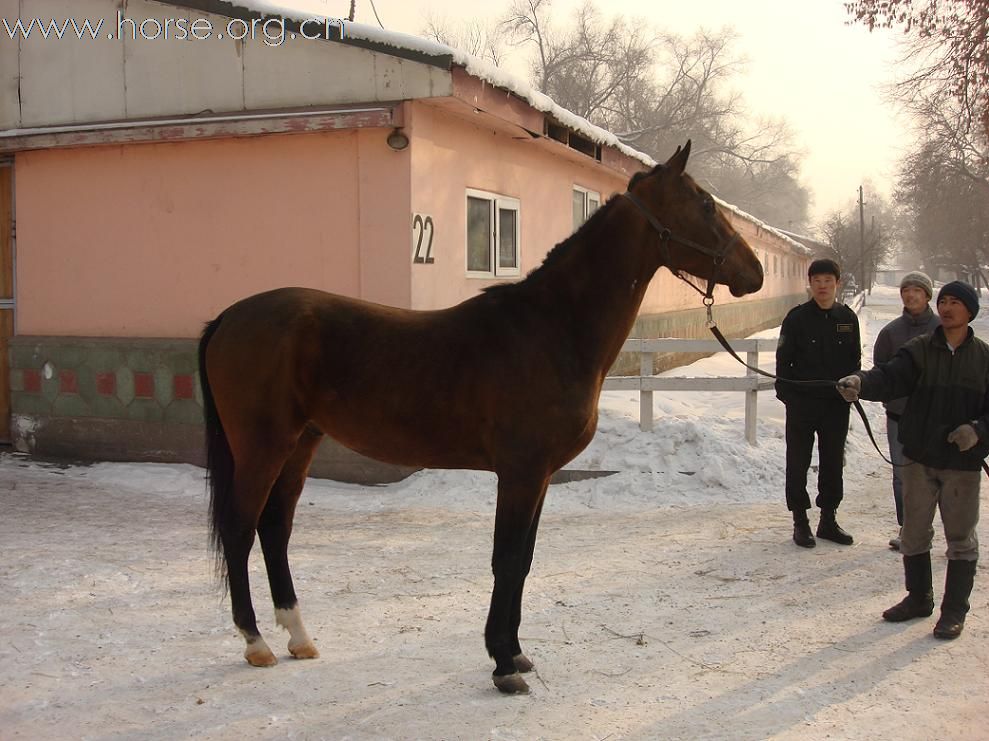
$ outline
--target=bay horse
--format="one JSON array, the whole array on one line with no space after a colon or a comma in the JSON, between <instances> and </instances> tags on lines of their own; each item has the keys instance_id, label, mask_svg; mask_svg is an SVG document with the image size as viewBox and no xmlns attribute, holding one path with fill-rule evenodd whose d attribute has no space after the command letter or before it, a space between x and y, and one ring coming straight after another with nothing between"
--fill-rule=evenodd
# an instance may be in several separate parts
<instances>
[{"instance_id":1,"label":"bay horse","mask_svg":"<svg viewBox=\"0 0 989 741\"><path fill-rule=\"evenodd\" d=\"M318 653L302 622L286 554L295 511L313 454L325 434L365 456L408 467L488 470L498 475L492 562L494 582L485 632L486 649L494 661L493 683L505 694L529 691L521 674L534 668L518 641L524 583L530 570L540 515L551 475L582 451L595 434L601 385L634 322L649 281L660 266L709 279L708 302L717 281L738 297L761 289L763 277L760 261L707 194L685 171L690 141L665 163L632 177L626 193L612 197L575 233L554 247L541 265L519 282L494 286L453 307L428 312L394 308L304 288L283 288L255 295L235 303L206 325L199 344L199 365L206 427L211 537L221 574L225 567L234 623L246 640L245 659L254 666L271 666L277 661L258 629L249 589L248 556L259 535L278 624L289 631L288 651L296 658L317 658Z\"/></svg>"}]
</instances>

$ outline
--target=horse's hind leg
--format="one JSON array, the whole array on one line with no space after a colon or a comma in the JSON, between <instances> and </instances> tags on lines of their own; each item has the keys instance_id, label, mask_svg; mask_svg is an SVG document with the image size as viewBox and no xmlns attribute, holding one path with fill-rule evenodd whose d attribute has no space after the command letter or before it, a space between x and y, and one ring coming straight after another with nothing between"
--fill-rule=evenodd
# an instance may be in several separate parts
<instances>
[{"instance_id":1,"label":"horse's hind leg","mask_svg":"<svg viewBox=\"0 0 989 741\"><path fill-rule=\"evenodd\" d=\"M260 515L266 504L273 484L285 459L275 456L262 457L263 446L253 447L254 457L243 456L235 465L232 499L219 527L227 569L227 573L234 623L246 640L245 659L254 666L272 666L278 661L260 634L251 598L248 565L250 552L253 546Z\"/></svg>"},{"instance_id":2,"label":"horse's hind leg","mask_svg":"<svg viewBox=\"0 0 989 741\"><path fill-rule=\"evenodd\" d=\"M319 653L303 625L288 562L287 549L292 530L294 514L313 455L323 436L319 430L309 427L303 433L294 451L282 469L272 489L258 525L258 532L264 556L275 612L276 623L286 629L290 634L288 650L296 658L318 658Z\"/></svg>"},{"instance_id":3,"label":"horse's hind leg","mask_svg":"<svg viewBox=\"0 0 989 741\"><path fill-rule=\"evenodd\" d=\"M497 507L492 562L494 585L485 633L486 648L497 664L492 679L499 690L506 693L523 693L528 691L528 686L519 673L521 669L531 668L531 663L522 655L518 639L518 629L521 618L521 597L525 579L530 569L535 539L535 528L548 484L548 476L531 476L515 477L499 475Z\"/></svg>"}]
</instances>

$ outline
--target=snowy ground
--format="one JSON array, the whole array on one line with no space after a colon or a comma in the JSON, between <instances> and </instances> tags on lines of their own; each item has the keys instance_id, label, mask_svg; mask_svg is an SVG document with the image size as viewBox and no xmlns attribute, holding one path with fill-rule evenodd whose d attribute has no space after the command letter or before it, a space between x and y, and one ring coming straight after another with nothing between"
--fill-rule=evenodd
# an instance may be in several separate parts
<instances>
[{"instance_id":1,"label":"snowy ground","mask_svg":"<svg viewBox=\"0 0 989 741\"><path fill-rule=\"evenodd\" d=\"M260 556L252 563L256 607L280 665L263 671L244 664L226 600L213 585L207 551L202 470L189 466L121 465L61 466L6 455L0 462L0 739L485 738L984 739L989 697L989 589L980 569L964 636L951 644L931 638L933 619L892 626L878 616L902 595L900 558L885 545L895 528L888 473L855 420L850 432L841 522L857 539L848 549L823 541L811 552L793 546L783 498L782 407L770 393L760 395L759 447L743 442L742 394L656 393L656 430L639 432L636 394L610 391L602 400L602 421L594 442L571 467L619 470L615 476L551 486L526 597L521 639L537 666L529 696L503 697L492 687L482 637L491 581L488 565L494 502L494 476L467 472L422 472L394 486L367 488L310 480L302 498L291 551L303 612L323 657L310 663L288 659L284 635L274 629ZM878 328L898 312L897 293L879 288L861 312L867 357ZM733 360L719 355L672 375L740 374ZM943 579L943 539L935 542L935 584ZM868 404L874 428L884 430L879 404Z\"/></svg>"}]
</instances>

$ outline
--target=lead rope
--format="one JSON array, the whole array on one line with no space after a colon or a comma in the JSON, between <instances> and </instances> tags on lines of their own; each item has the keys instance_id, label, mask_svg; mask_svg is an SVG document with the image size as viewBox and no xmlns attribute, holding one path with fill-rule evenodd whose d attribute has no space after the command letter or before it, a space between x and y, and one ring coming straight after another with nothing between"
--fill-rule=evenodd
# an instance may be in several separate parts
<instances>
[{"instance_id":1,"label":"lead rope","mask_svg":"<svg viewBox=\"0 0 989 741\"><path fill-rule=\"evenodd\" d=\"M836 387L838 382L827 380L801 380L781 378L759 368L748 364L736 353L715 323L713 316L713 298L709 302L705 297L704 304L707 310L707 318L706 325L713 335L729 354L746 368L766 377L789 384L816 387ZM875 438L869 422L860 401L856 400L853 404L861 419L870 440L882 459L892 466L903 467L911 464L897 464L892 462L883 452ZM989 468L986 468L987 476L989 476Z\"/></svg>"},{"instance_id":2,"label":"lead rope","mask_svg":"<svg viewBox=\"0 0 989 741\"><path fill-rule=\"evenodd\" d=\"M836 387L838 382L825 380L809 380L805 381L782 378L747 364L738 356L713 320L712 306L707 305L707 325L710 331L729 354L745 367L764 376L786 383L817 387ZM860 401L856 400L853 404L861 419L870 440L882 459L892 466L903 467L911 464L901 464L893 463L883 452L876 440L866 415ZM989 475L989 468L986 473Z\"/></svg>"},{"instance_id":3,"label":"lead rope","mask_svg":"<svg viewBox=\"0 0 989 741\"><path fill-rule=\"evenodd\" d=\"M707 309L707 327L728 353L746 368L764 376L786 383L822 387L837 387L837 381L813 380L804 381L782 378L746 363L733 349L714 321L712 312L713 300L709 303L706 298L704 302ZM856 400L852 403L859 415L869 438L878 454L885 462L894 467L904 468L914 464L914 462L903 464L892 462L883 452L876 439L860 401ZM984 459L981 465L988 478L989 476L989 466Z\"/></svg>"},{"instance_id":4,"label":"lead rope","mask_svg":"<svg viewBox=\"0 0 989 741\"><path fill-rule=\"evenodd\" d=\"M711 310L708 306L709 322L707 326L719 342L733 357L745 367L760 374L782 382L798 385L821 387L836 387L838 382L822 380L809 380L803 381L799 380L782 378L747 364L737 355L719 329L711 320ZM860 402L857 400L852 403L861 418L869 438L882 459L893 466L902 467L910 464L900 464L894 463L885 455L875 439L871 426Z\"/></svg>"}]
</instances>

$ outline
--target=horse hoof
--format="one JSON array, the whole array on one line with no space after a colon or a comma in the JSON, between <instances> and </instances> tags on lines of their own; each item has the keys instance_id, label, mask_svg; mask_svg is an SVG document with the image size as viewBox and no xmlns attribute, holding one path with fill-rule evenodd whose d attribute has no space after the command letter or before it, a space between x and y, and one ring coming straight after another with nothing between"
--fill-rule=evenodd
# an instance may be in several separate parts
<instances>
[{"instance_id":1,"label":"horse hoof","mask_svg":"<svg viewBox=\"0 0 989 741\"><path fill-rule=\"evenodd\" d=\"M513 657L513 662L516 669L519 673L527 673L533 670L535 664L523 654L521 653Z\"/></svg>"},{"instance_id":2,"label":"horse hoof","mask_svg":"<svg viewBox=\"0 0 989 741\"><path fill-rule=\"evenodd\" d=\"M297 659L317 659L320 655L318 650L312 642L307 642L297 646L289 645L288 649L293 657Z\"/></svg>"},{"instance_id":3,"label":"horse hoof","mask_svg":"<svg viewBox=\"0 0 989 741\"><path fill-rule=\"evenodd\" d=\"M493 674L493 681L497 689L504 694L525 694L529 693L529 687L520 674L517 672L512 674L499 676Z\"/></svg>"},{"instance_id":4,"label":"horse hoof","mask_svg":"<svg viewBox=\"0 0 989 741\"><path fill-rule=\"evenodd\" d=\"M260 646L254 645L248 645L244 655L249 664L256 667L270 667L277 664L277 659L267 646L263 644Z\"/></svg>"}]
</instances>

